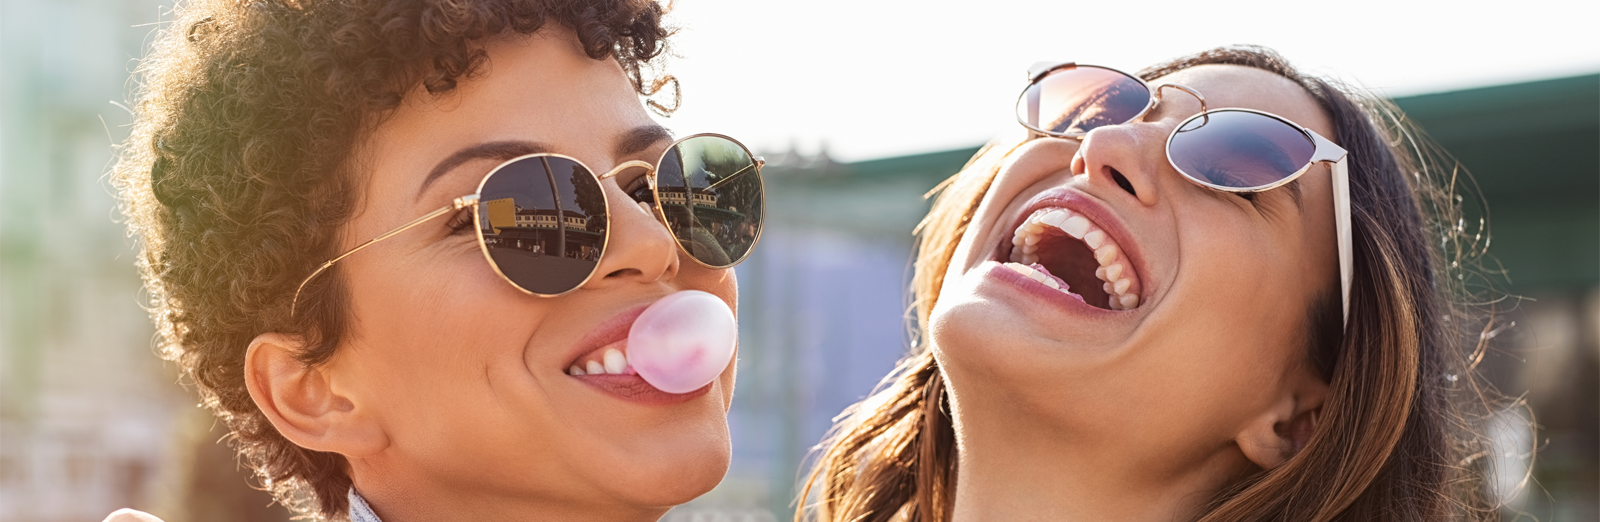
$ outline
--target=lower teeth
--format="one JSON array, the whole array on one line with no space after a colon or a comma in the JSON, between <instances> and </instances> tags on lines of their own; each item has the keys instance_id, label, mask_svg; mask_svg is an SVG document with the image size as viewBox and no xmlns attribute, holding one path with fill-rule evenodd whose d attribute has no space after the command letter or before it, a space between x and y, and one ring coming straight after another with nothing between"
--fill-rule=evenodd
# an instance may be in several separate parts
<instances>
[{"instance_id":1,"label":"lower teeth","mask_svg":"<svg viewBox=\"0 0 1600 522\"><path fill-rule=\"evenodd\" d=\"M1070 286L1052 275L1045 269L1035 263L1024 264L1016 262L1004 263L1004 266L1015 272L1084 302L1083 296L1070 291ZM1110 282L1103 282L1103 289L1108 295L1107 309L1116 310L1130 310L1137 307L1140 300L1137 295L1124 295L1116 292L1116 285Z\"/></svg>"}]
</instances>

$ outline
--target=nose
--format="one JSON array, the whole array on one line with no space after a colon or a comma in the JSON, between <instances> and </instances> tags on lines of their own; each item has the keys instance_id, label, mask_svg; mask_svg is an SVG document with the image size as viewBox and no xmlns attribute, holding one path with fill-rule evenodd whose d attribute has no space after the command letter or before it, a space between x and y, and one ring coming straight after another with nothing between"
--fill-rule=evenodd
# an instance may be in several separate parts
<instances>
[{"instance_id":1,"label":"nose","mask_svg":"<svg viewBox=\"0 0 1600 522\"><path fill-rule=\"evenodd\" d=\"M614 181L608 180L602 184L611 203L608 211L610 219L608 240L594 277L585 285L585 289L601 289L631 284L658 282L675 278L680 266L677 244L667 229L656 217L653 206L637 202L621 190Z\"/></svg>"},{"instance_id":2,"label":"nose","mask_svg":"<svg viewBox=\"0 0 1600 522\"><path fill-rule=\"evenodd\" d=\"M1161 174L1169 167L1165 157L1164 138L1154 124L1126 124L1096 128L1085 136L1071 165L1073 174L1087 177L1092 185L1104 186L1103 194L1124 193L1146 206L1154 206L1159 200L1159 186Z\"/></svg>"}]
</instances>

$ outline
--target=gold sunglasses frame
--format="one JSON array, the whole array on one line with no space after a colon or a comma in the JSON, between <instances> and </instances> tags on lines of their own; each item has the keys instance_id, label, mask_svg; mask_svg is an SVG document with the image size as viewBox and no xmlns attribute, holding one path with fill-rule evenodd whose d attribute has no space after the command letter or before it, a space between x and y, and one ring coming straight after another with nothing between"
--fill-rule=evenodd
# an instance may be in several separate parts
<instances>
[{"instance_id":1,"label":"gold sunglasses frame","mask_svg":"<svg viewBox=\"0 0 1600 522\"><path fill-rule=\"evenodd\" d=\"M1328 163L1330 166L1338 250L1342 305L1342 324L1348 326L1351 287L1353 280L1353 250L1349 193L1348 154L1346 150L1317 133L1281 116L1267 112L1243 108L1208 109L1203 95L1189 87L1178 84L1164 84L1153 87L1141 78L1113 68L1065 62L1038 62L1028 69L1029 83L1017 100L1019 105L1032 87L1054 72L1070 68L1089 67L1110 71L1134 80L1145 87L1150 99L1143 110L1121 124L1140 120L1160 104L1162 88L1175 88L1193 95L1201 104L1200 112L1182 121L1169 135L1164 144L1164 152L1170 165L1189 181L1214 190L1235 193L1259 193L1283 186L1302 176L1318 163ZM1313 145L1314 151L1308 162L1294 173L1268 185L1253 187L1230 187L1209 183L1179 167L1171 156L1171 143L1184 128L1197 118L1203 119L1202 126L1209 121L1209 115L1221 112L1245 112L1274 119L1297 131ZM1060 133L1043 130L1031 125L1018 113L1018 122L1030 131L1030 139L1049 137L1081 141L1089 132Z\"/></svg>"},{"instance_id":2,"label":"gold sunglasses frame","mask_svg":"<svg viewBox=\"0 0 1600 522\"><path fill-rule=\"evenodd\" d=\"M625 161L603 174L594 174L595 170L573 157L555 153L538 153L519 156L502 162L483 176L474 193L454 198L451 204L433 211L354 247L322 264L303 280L297 288L291 303L291 317L295 316L299 297L308 283L341 260L372 245L439 217L468 207L472 208L476 240L485 259L496 274L513 287L526 294L541 297L558 297L580 289L590 281L598 270L592 269L584 280L564 292L553 294L545 294L529 291L509 278L490 255L482 231L482 214L477 205L486 182L503 168L517 162L536 157L565 159L583 167L600 183L630 169L642 168L651 191L654 216L668 231L680 251L694 262L706 268L717 269L732 268L747 258L759 242L765 227L765 183L760 171L765 165L765 159L755 155L741 142L731 137L715 133L698 133L673 141L653 164L638 160ZM710 265L700 260L687 250L670 226L662 206L657 176L659 164L681 144L689 140L703 137L716 137L737 145L752 161L761 195L762 218L750 245L740 257L723 266ZM611 197L603 189L601 193L608 216L612 207ZM608 229L601 247L601 258L609 249L610 233ZM742 169L724 179L730 179L742 173Z\"/></svg>"}]
</instances>

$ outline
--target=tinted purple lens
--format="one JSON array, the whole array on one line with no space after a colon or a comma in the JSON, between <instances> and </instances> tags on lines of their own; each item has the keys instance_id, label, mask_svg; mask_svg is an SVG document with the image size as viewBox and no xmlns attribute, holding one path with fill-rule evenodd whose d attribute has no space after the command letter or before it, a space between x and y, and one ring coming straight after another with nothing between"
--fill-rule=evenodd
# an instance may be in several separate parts
<instances>
[{"instance_id":1,"label":"tinted purple lens","mask_svg":"<svg viewBox=\"0 0 1600 522\"><path fill-rule=\"evenodd\" d=\"M596 268L606 243L608 222L605 196L597 178L579 162L556 156L534 156L516 160L500 167L486 178L479 193L478 225L485 251L492 263L508 279L526 291L547 296L564 293L580 286Z\"/></svg>"},{"instance_id":2,"label":"tinted purple lens","mask_svg":"<svg viewBox=\"0 0 1600 522\"><path fill-rule=\"evenodd\" d=\"M1090 66L1073 66L1053 71L1029 86L1017 103L1016 109L1018 120L1031 129L1066 135L1079 135L1102 126L1126 123L1140 114L1149 105L1151 98L1148 88L1138 80L1118 71Z\"/></svg>"},{"instance_id":3,"label":"tinted purple lens","mask_svg":"<svg viewBox=\"0 0 1600 522\"><path fill-rule=\"evenodd\" d=\"M1187 177L1206 184L1235 189L1263 188L1288 178L1309 164L1316 147L1310 138L1296 127L1276 118L1252 112L1224 109L1210 112L1187 121L1174 133L1168 143L1168 155L1174 166Z\"/></svg>"}]
</instances>

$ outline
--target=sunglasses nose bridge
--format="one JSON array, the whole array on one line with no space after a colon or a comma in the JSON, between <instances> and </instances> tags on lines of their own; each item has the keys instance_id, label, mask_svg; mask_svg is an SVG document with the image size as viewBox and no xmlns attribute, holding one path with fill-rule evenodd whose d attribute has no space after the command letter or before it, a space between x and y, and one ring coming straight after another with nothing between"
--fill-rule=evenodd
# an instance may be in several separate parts
<instances>
[{"instance_id":1,"label":"sunglasses nose bridge","mask_svg":"<svg viewBox=\"0 0 1600 522\"><path fill-rule=\"evenodd\" d=\"M603 180L616 176L628 170L636 168L644 169L647 175L655 173L655 166L649 163L638 160L630 160L616 166L609 171L601 175L597 176L598 179Z\"/></svg>"},{"instance_id":2,"label":"sunglasses nose bridge","mask_svg":"<svg viewBox=\"0 0 1600 522\"><path fill-rule=\"evenodd\" d=\"M1199 102L1200 106L1199 114L1203 115L1208 112L1208 108L1206 100L1203 95L1193 88L1181 84L1171 83L1165 83L1155 87L1152 96L1154 100L1148 112L1152 112L1156 110L1164 100L1163 96L1164 90L1169 88L1176 89L1191 95Z\"/></svg>"}]
</instances>

